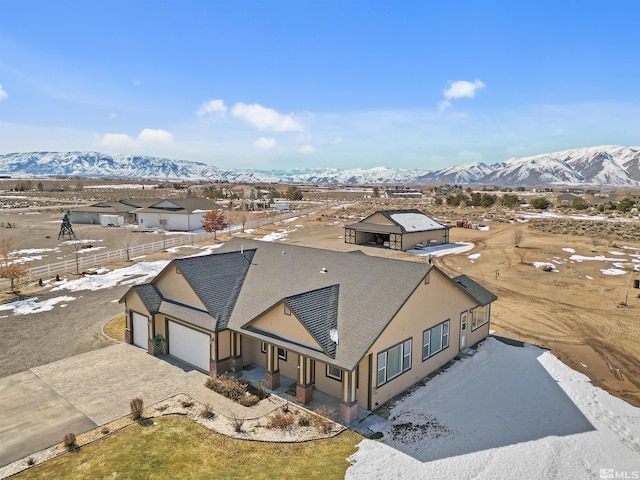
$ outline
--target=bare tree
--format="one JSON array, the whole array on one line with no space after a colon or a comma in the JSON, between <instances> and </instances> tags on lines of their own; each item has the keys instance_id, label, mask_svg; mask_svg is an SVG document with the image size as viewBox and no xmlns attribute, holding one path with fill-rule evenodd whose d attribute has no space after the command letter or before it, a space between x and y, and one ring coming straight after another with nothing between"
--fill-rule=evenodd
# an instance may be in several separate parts
<instances>
[{"instance_id":1,"label":"bare tree","mask_svg":"<svg viewBox=\"0 0 640 480\"><path fill-rule=\"evenodd\" d=\"M10 280L10 286L11 292L15 292L16 280L19 285L20 278L25 276L29 273L30 264L26 262L20 262L13 258L12 251L12 240L10 239L3 239L0 243L0 278L5 278Z\"/></svg>"},{"instance_id":2,"label":"bare tree","mask_svg":"<svg viewBox=\"0 0 640 480\"><path fill-rule=\"evenodd\" d=\"M120 228L118 232L120 240L120 244L122 248L126 253L126 257L127 261L131 261L130 255L131 249L137 242L138 238L135 234L133 230L127 227L125 235L120 234Z\"/></svg>"},{"instance_id":3,"label":"bare tree","mask_svg":"<svg viewBox=\"0 0 640 480\"><path fill-rule=\"evenodd\" d=\"M76 274L80 274L79 262L80 254L81 250L86 247L83 241L75 239L77 240L70 240L63 243L64 249L69 255L73 255L75 261L76 269Z\"/></svg>"},{"instance_id":4,"label":"bare tree","mask_svg":"<svg viewBox=\"0 0 640 480\"><path fill-rule=\"evenodd\" d=\"M520 244L526 236L526 232L521 228L517 228L512 231L512 238L514 245L516 248L520 246Z\"/></svg>"}]
</instances>

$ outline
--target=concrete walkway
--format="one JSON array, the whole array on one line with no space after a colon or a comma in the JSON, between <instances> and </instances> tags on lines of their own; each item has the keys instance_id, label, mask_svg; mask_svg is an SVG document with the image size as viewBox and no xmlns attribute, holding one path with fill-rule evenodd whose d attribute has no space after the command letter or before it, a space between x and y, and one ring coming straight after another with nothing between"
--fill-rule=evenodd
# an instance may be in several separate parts
<instances>
[{"instance_id":1,"label":"concrete walkway","mask_svg":"<svg viewBox=\"0 0 640 480\"><path fill-rule=\"evenodd\" d=\"M61 441L65 434L71 432L79 434L130 413L130 400L136 397L142 398L146 407L181 393L185 394L200 402L210 405L213 410L226 417L258 418L268 414L283 404L284 400L274 395L254 407L244 407L204 387L207 375L179 361L155 358L140 348L126 344L118 344L59 361L0 379L0 467Z\"/></svg>"}]
</instances>

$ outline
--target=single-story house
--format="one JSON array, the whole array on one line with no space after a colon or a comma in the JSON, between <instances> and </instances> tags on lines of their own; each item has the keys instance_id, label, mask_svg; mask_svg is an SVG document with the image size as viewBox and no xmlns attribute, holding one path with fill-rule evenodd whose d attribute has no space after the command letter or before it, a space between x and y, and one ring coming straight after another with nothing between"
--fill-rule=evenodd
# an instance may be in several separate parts
<instances>
[{"instance_id":1,"label":"single-story house","mask_svg":"<svg viewBox=\"0 0 640 480\"><path fill-rule=\"evenodd\" d=\"M581 195L576 194L574 193L566 192L564 193L558 194L556 198L556 204L559 206L571 206L575 200L582 198Z\"/></svg>"},{"instance_id":2,"label":"single-story house","mask_svg":"<svg viewBox=\"0 0 640 480\"><path fill-rule=\"evenodd\" d=\"M121 216L124 223L136 223L136 217L134 211L159 201L159 199L149 200L122 200L113 201L101 201L88 206L78 207L69 210L67 214L69 219L72 224L96 224L98 225L103 223L101 217L105 215L112 216Z\"/></svg>"},{"instance_id":3,"label":"single-story house","mask_svg":"<svg viewBox=\"0 0 640 480\"><path fill-rule=\"evenodd\" d=\"M205 214L215 207L219 208L217 204L205 198L197 197L192 198L176 199L163 199L151 204L145 208L136 210L137 221L139 228L159 228L171 231L192 231L202 228L202 221Z\"/></svg>"},{"instance_id":4,"label":"single-story house","mask_svg":"<svg viewBox=\"0 0 640 480\"><path fill-rule=\"evenodd\" d=\"M340 399L340 418L348 425L356 420L358 409L373 410L454 358L462 350L479 342L489 334L491 304L497 297L464 274L452 279L432 264L366 256L361 252L342 252L234 238L210 255L173 259L152 281L132 287L120 300L126 311L126 341L145 349L151 354L163 353L176 357L211 375L263 368L265 387L273 390L286 381L295 382L296 401L304 404L312 400L314 389Z\"/></svg>"},{"instance_id":5,"label":"single-story house","mask_svg":"<svg viewBox=\"0 0 640 480\"><path fill-rule=\"evenodd\" d=\"M381 196L384 198L410 198L419 199L424 198L423 193L417 190L409 189L388 189L383 192Z\"/></svg>"},{"instance_id":6,"label":"single-story house","mask_svg":"<svg viewBox=\"0 0 640 480\"><path fill-rule=\"evenodd\" d=\"M403 210L384 210L378 211L356 223L345 226L345 243L363 245L369 244L382 245L394 250L406 251L421 246L449 243L449 226L440 224L417 209L407 209Z\"/></svg>"}]
</instances>

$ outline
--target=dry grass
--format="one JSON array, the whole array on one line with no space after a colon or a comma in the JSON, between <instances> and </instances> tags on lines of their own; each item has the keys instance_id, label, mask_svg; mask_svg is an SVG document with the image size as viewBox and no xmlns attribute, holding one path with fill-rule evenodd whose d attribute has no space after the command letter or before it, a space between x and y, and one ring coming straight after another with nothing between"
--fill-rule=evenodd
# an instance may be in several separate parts
<instances>
[{"instance_id":1,"label":"dry grass","mask_svg":"<svg viewBox=\"0 0 640 480\"><path fill-rule=\"evenodd\" d=\"M356 451L356 445L364 438L349 430L333 438L296 444L282 444L236 440L214 433L182 416L170 416L156 419L156 424L137 424L99 440L71 454L67 454L24 471L13 478L20 479L33 478L48 479L71 478L183 478L187 471L190 478L242 478L263 479L297 478L314 479L343 479L349 464L346 459Z\"/></svg>"},{"instance_id":2,"label":"dry grass","mask_svg":"<svg viewBox=\"0 0 640 480\"><path fill-rule=\"evenodd\" d=\"M106 335L115 340L120 341L125 341L125 329L126 325L125 320L125 316L126 315L122 314L111 320L104 326L103 330Z\"/></svg>"}]
</instances>

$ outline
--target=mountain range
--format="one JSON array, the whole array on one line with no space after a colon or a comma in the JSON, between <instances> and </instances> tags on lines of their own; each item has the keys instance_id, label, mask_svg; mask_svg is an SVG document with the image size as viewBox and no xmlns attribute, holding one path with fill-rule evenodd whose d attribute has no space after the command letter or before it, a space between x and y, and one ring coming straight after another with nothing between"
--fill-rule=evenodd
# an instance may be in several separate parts
<instances>
[{"instance_id":1,"label":"mountain range","mask_svg":"<svg viewBox=\"0 0 640 480\"><path fill-rule=\"evenodd\" d=\"M130 155L109 155L96 152L45 152L15 153L0 155L0 175L11 176L77 176L95 178L114 178L172 180L204 180L237 183L289 183L363 185L384 184L390 185L463 184L476 184L506 186L588 185L595 186L640 186L640 147L607 145L567 150L519 158L512 158L502 162L487 164L478 162L454 166L434 171L415 169L401 169L382 167L362 169L311 168L287 170L249 170L221 169L204 163L155 157Z\"/></svg>"}]
</instances>

